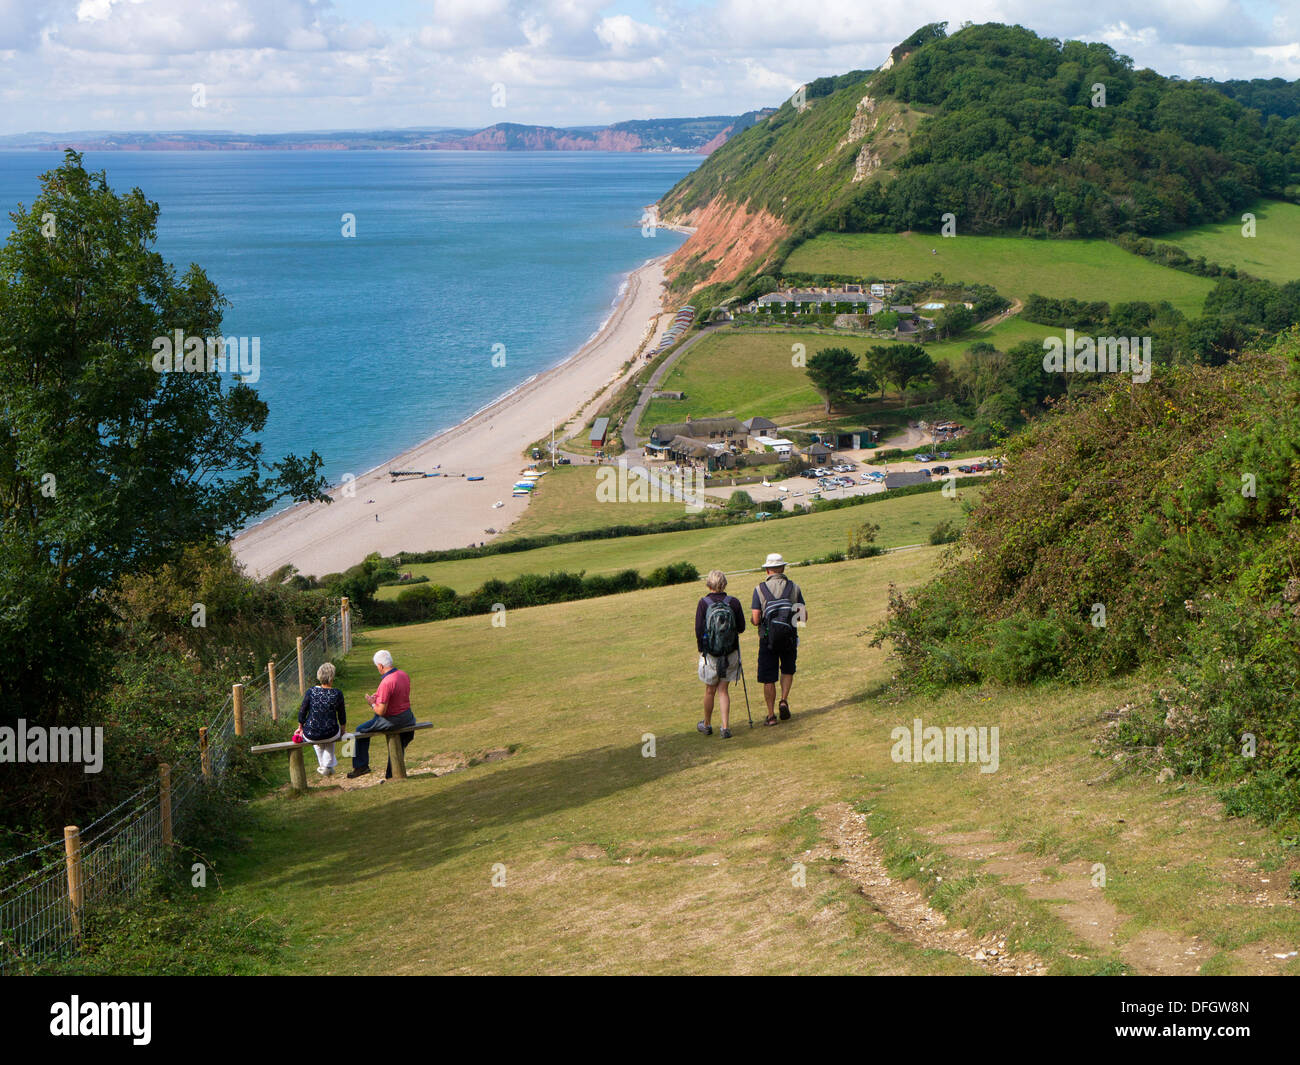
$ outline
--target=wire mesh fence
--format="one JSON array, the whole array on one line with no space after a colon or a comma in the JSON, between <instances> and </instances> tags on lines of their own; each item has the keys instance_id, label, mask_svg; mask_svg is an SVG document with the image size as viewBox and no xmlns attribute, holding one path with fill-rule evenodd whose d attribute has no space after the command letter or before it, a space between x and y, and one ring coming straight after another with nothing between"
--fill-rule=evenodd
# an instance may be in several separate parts
<instances>
[{"instance_id":1,"label":"wire mesh fence","mask_svg":"<svg viewBox=\"0 0 1300 1065\"><path fill-rule=\"evenodd\" d=\"M0 874L9 873L0 884L0 976L58 957L74 954L80 942L84 918L91 909L134 896L163 864L171 840L184 828L203 786L220 785L241 732L258 722L295 717L302 690L314 683L317 669L325 661L348 654L353 642L346 600L335 613L327 617L286 656L269 665L266 678L227 697L211 724L200 731L199 752L189 763L170 767L165 777L144 786L84 828L68 828L64 840L55 840L0 862Z\"/></svg>"}]
</instances>

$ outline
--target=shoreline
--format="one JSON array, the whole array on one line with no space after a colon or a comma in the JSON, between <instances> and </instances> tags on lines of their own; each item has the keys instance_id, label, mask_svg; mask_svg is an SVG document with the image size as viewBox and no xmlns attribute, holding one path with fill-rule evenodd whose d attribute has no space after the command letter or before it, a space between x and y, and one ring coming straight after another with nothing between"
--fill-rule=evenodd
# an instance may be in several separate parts
<instances>
[{"instance_id":1,"label":"shoreline","mask_svg":"<svg viewBox=\"0 0 1300 1065\"><path fill-rule=\"evenodd\" d=\"M555 365L530 376L466 418L362 473L351 484L331 486L332 503L296 503L245 528L230 542L236 556L253 577L263 577L290 562L300 573L318 576L347 569L375 550L382 554L459 547L497 537L525 511L529 499L512 497L510 490L517 473L528 462L523 453L529 444L548 435L553 421L558 431L620 375L623 367L635 354L648 324L661 313L665 255L651 259L625 275L609 313L586 342ZM432 471L440 466L440 476L392 483L387 470L412 468ZM474 433L494 433L503 431L475 447ZM467 476L482 476L482 481L468 482ZM491 507L500 498L503 507Z\"/></svg>"}]
</instances>

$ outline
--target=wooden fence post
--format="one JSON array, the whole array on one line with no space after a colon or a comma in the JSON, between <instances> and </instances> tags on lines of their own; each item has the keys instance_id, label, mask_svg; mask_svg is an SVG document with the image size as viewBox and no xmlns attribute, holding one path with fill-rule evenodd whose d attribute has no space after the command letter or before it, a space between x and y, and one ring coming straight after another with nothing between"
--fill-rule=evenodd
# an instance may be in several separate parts
<instances>
[{"instance_id":1,"label":"wooden fence post","mask_svg":"<svg viewBox=\"0 0 1300 1065\"><path fill-rule=\"evenodd\" d=\"M299 635L296 642L299 691L300 696L304 695L306 690L303 649L303 638Z\"/></svg>"},{"instance_id":2,"label":"wooden fence post","mask_svg":"<svg viewBox=\"0 0 1300 1065\"><path fill-rule=\"evenodd\" d=\"M170 765L165 763L159 766L160 780L160 809L162 837L164 845L170 847L173 843L172 812Z\"/></svg>"},{"instance_id":3,"label":"wooden fence post","mask_svg":"<svg viewBox=\"0 0 1300 1065\"><path fill-rule=\"evenodd\" d=\"M350 621L350 603L348 597L342 597L340 606L343 649L345 654L350 652L352 644L351 642Z\"/></svg>"},{"instance_id":4,"label":"wooden fence post","mask_svg":"<svg viewBox=\"0 0 1300 1065\"><path fill-rule=\"evenodd\" d=\"M212 783L212 768L208 740L208 726L201 726L199 730L200 755L201 759L202 774L206 783Z\"/></svg>"},{"instance_id":5,"label":"wooden fence post","mask_svg":"<svg viewBox=\"0 0 1300 1065\"><path fill-rule=\"evenodd\" d=\"M276 668L274 660L270 660L267 667L268 675L270 706L270 712L272 721L278 721L278 696L276 678Z\"/></svg>"},{"instance_id":6,"label":"wooden fence post","mask_svg":"<svg viewBox=\"0 0 1300 1065\"><path fill-rule=\"evenodd\" d=\"M68 893L74 935L79 939L81 935L82 913L84 902L84 884L81 854L81 840L78 826L65 826L65 848L67 872Z\"/></svg>"},{"instance_id":7,"label":"wooden fence post","mask_svg":"<svg viewBox=\"0 0 1300 1065\"><path fill-rule=\"evenodd\" d=\"M244 685L240 683L235 683L232 688L233 714L235 735L241 737L245 735L244 720Z\"/></svg>"},{"instance_id":8,"label":"wooden fence post","mask_svg":"<svg viewBox=\"0 0 1300 1065\"><path fill-rule=\"evenodd\" d=\"M327 661L329 657L328 634L328 621L327 617L321 617L323 658Z\"/></svg>"}]
</instances>

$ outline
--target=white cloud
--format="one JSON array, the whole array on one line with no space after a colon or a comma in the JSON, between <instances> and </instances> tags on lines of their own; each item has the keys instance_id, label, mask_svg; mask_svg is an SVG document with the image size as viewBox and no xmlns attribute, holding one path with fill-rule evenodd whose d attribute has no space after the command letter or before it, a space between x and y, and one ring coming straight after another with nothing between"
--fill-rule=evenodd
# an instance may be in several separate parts
<instances>
[{"instance_id":1,"label":"white cloud","mask_svg":"<svg viewBox=\"0 0 1300 1065\"><path fill-rule=\"evenodd\" d=\"M662 29L639 22L626 15L617 15L603 19L595 27L596 36L611 51L618 55L625 55L636 50L643 51L656 48L666 39L666 33Z\"/></svg>"},{"instance_id":2,"label":"white cloud","mask_svg":"<svg viewBox=\"0 0 1300 1065\"><path fill-rule=\"evenodd\" d=\"M764 0L657 0L626 9L616 0L412 0L404 11L368 6L367 0L44 0L0 0L0 129L229 127L248 131L429 125L476 126L504 120L562 125L640 117L730 113L781 102L793 87L815 77L881 64L892 46L925 22L949 19L952 31L964 20L1020 23L1047 37L1103 40L1141 65L1184 77L1298 76L1300 65L1292 0L1091 0L964 0L957 15L948 0L916 0L906 5L863 5L860 0L825 0L793 8ZM194 81L206 84L210 107L200 112L188 106ZM491 108L491 84L507 84L509 108Z\"/></svg>"}]
</instances>

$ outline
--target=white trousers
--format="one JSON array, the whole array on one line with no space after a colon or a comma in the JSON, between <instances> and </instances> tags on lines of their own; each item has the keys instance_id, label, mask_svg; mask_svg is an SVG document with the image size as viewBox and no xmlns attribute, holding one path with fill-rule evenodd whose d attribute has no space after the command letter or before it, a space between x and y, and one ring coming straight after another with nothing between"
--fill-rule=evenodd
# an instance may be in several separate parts
<instances>
[{"instance_id":1,"label":"white trousers","mask_svg":"<svg viewBox=\"0 0 1300 1065\"><path fill-rule=\"evenodd\" d=\"M329 741L312 743L318 760L318 764L321 769L332 769L337 766L337 759L334 752L335 742L342 734L341 730Z\"/></svg>"}]
</instances>

